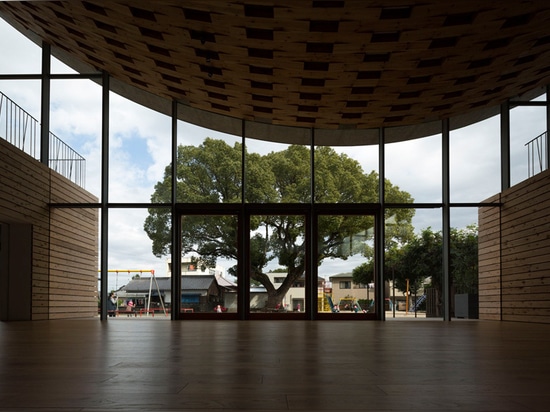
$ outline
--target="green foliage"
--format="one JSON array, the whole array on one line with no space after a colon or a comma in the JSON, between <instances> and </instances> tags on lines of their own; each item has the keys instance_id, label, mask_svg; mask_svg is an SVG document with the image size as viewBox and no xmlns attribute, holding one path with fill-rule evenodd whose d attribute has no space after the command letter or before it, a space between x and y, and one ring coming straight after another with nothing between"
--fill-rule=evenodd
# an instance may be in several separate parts
<instances>
[{"instance_id":1,"label":"green foliage","mask_svg":"<svg viewBox=\"0 0 550 412\"><path fill-rule=\"evenodd\" d=\"M268 305L274 305L288 290L295 281L304 274L306 265L305 246L305 222L303 216L283 215L253 216L250 220L250 229L253 234L250 241L250 275L253 282L262 284L273 299ZM177 189L178 201L188 203L240 203L242 199L242 178L241 174L242 146L238 143L231 147L223 141L208 138L199 146L178 146ZM285 150L262 155L245 153L247 182L245 200L251 203L311 203L310 150L307 146L291 145ZM364 173L360 164L345 154L339 154L331 147L320 147L315 149L315 203L378 203L378 175L374 172ZM238 228L235 216L194 216L183 217L181 238L183 254L196 253L205 265L213 266L218 258L238 259ZM359 253L367 256L373 253L366 240L373 238L373 216L334 215L319 218L319 263L326 258L344 258ZM152 241L152 252L159 257L170 253L171 241L170 210L163 208L150 208L143 227ZM156 203L170 203L171 167L166 167L163 181L157 183L151 200ZM402 243L412 231L411 221L414 209L399 211L397 218L402 224L399 231L390 232L390 238ZM277 290L263 271L272 259L288 274ZM410 195L387 181L386 186L388 201L412 203ZM236 274L236 268L230 268L230 273Z\"/></svg>"},{"instance_id":2,"label":"green foliage","mask_svg":"<svg viewBox=\"0 0 550 412\"><path fill-rule=\"evenodd\" d=\"M364 263L356 267L352 271L352 277L354 282L359 284L360 283L366 285L374 281L374 267L371 261L368 263Z\"/></svg>"},{"instance_id":3,"label":"green foliage","mask_svg":"<svg viewBox=\"0 0 550 412\"><path fill-rule=\"evenodd\" d=\"M442 262L443 240L441 232L434 232L431 228L427 228L419 235L400 248L393 248L386 253L386 272L387 278L395 277L395 286L401 290L406 290L406 279L409 279L411 293L415 293L428 279L431 283L431 287L441 290L443 269ZM469 226L464 229L451 228L450 235L450 268L452 285L457 293L477 293L478 285L478 265L477 226Z\"/></svg>"},{"instance_id":4,"label":"green foliage","mask_svg":"<svg viewBox=\"0 0 550 412\"><path fill-rule=\"evenodd\" d=\"M451 254L450 258L452 285L457 293L465 293L478 294L478 229L476 225L471 225L461 230L451 229Z\"/></svg>"}]
</instances>

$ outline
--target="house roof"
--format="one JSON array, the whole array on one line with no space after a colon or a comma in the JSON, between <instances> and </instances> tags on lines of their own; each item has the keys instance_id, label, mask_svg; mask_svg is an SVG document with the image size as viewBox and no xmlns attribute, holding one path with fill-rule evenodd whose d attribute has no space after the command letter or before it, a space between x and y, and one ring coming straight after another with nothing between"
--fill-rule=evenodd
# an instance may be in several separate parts
<instances>
[{"instance_id":1,"label":"house roof","mask_svg":"<svg viewBox=\"0 0 550 412\"><path fill-rule=\"evenodd\" d=\"M179 102L178 118L213 129L240 135L243 120L247 122L247 136L294 143L308 143L311 130L315 130L316 144L378 143L378 128L386 127L386 142L398 141L439 132L440 119L453 117L451 129L475 122L497 113L498 107L507 100L531 91L536 97L550 81L550 3L541 1L494 0L449 2L438 0L402 0L397 3L368 0L294 1L191 0L187 2L118 0L108 1L68 1L0 2L0 15L38 44L43 40L52 45L52 54L80 72L109 72L111 88L116 92L163 113L171 113L173 100Z\"/></svg>"},{"instance_id":2,"label":"house roof","mask_svg":"<svg viewBox=\"0 0 550 412\"><path fill-rule=\"evenodd\" d=\"M208 290L211 286L213 282L217 284L216 277L212 275L189 275L187 276L182 276L182 280L181 284L182 290L189 291L193 291ZM139 293L148 292L151 287L152 292L157 290L157 286L153 279L152 284L150 278L132 279L123 289L127 292L132 293ZM158 284L158 288L162 291L171 290L171 278L167 277L155 277Z\"/></svg>"},{"instance_id":3,"label":"house roof","mask_svg":"<svg viewBox=\"0 0 550 412\"><path fill-rule=\"evenodd\" d=\"M350 272L346 273L341 273L330 276L329 275L329 279L338 278L352 278L352 273Z\"/></svg>"},{"instance_id":4,"label":"house roof","mask_svg":"<svg viewBox=\"0 0 550 412\"><path fill-rule=\"evenodd\" d=\"M222 276L216 276L216 280L219 285L225 288L235 288L237 285L226 278Z\"/></svg>"}]
</instances>

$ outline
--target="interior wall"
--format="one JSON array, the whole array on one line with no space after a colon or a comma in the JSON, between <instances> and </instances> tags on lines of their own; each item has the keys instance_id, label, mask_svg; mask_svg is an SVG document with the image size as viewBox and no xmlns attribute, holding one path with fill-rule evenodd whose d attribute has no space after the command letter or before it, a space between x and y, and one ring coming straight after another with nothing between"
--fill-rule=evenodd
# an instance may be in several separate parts
<instances>
[{"instance_id":1,"label":"interior wall","mask_svg":"<svg viewBox=\"0 0 550 412\"><path fill-rule=\"evenodd\" d=\"M500 255L501 251L500 240L500 207L481 207L478 213L478 262L479 284L479 318L487 320L501 320L501 274ZM500 194L489 198L487 202L498 204L500 201Z\"/></svg>"},{"instance_id":2,"label":"interior wall","mask_svg":"<svg viewBox=\"0 0 550 412\"><path fill-rule=\"evenodd\" d=\"M480 319L499 319L507 321L550 323L550 241L550 171L547 170L503 192L499 197L502 204L499 214L498 208L481 208L479 218L479 247ZM487 201L498 201L498 197L493 197Z\"/></svg>"},{"instance_id":3,"label":"interior wall","mask_svg":"<svg viewBox=\"0 0 550 412\"><path fill-rule=\"evenodd\" d=\"M26 242L31 244L31 251L27 257L17 253L13 259L19 267L30 266L28 273L18 270L13 271L13 276L18 276L17 283L31 285L30 316L32 320L85 317L97 316L97 293L90 293L97 289L97 227L98 215L96 210L84 212L80 209L50 209L49 203L57 201L97 203L97 199L79 187L7 142L0 138L0 221L7 225L24 225L31 228L30 237Z\"/></svg>"},{"instance_id":4,"label":"interior wall","mask_svg":"<svg viewBox=\"0 0 550 412\"><path fill-rule=\"evenodd\" d=\"M52 208L50 215L50 272L49 315L50 319L81 317L97 317L98 311L98 208ZM98 200L57 173L52 172L51 181L51 197L53 203L94 203Z\"/></svg>"}]
</instances>

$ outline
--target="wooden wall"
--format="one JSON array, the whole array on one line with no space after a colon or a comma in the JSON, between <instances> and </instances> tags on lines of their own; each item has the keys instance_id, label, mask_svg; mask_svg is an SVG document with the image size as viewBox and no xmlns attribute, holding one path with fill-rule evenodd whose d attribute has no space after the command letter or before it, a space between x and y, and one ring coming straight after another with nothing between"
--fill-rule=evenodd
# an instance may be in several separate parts
<instances>
[{"instance_id":1,"label":"wooden wall","mask_svg":"<svg viewBox=\"0 0 550 412\"><path fill-rule=\"evenodd\" d=\"M97 209L55 209L48 207L51 202L76 202L97 203L97 199L87 192L0 138L0 222L7 224L16 223L32 225L32 303L31 320L86 317L97 317L98 219Z\"/></svg>"},{"instance_id":2,"label":"wooden wall","mask_svg":"<svg viewBox=\"0 0 550 412\"><path fill-rule=\"evenodd\" d=\"M479 226L478 251L479 267L479 318L489 320L500 320L501 314L501 287L500 264L500 207L484 207L479 209L479 214L478 218ZM500 200L500 194L485 201L499 205Z\"/></svg>"},{"instance_id":3,"label":"wooden wall","mask_svg":"<svg viewBox=\"0 0 550 412\"><path fill-rule=\"evenodd\" d=\"M481 208L479 216L480 255L479 260L480 300L480 319L498 319L514 321L550 323L550 171L545 171L503 192L500 196L501 205L500 214L497 208ZM499 201L495 196L488 201Z\"/></svg>"}]
</instances>

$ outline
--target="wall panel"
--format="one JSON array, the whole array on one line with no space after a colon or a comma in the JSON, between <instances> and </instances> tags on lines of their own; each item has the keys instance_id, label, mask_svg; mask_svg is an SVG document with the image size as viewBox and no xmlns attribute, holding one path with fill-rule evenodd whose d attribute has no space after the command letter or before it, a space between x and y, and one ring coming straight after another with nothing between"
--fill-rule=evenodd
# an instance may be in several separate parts
<instances>
[{"instance_id":1,"label":"wall panel","mask_svg":"<svg viewBox=\"0 0 550 412\"><path fill-rule=\"evenodd\" d=\"M500 265L500 253L501 249L500 238L500 207L484 207L479 209L479 214L478 218L479 224L478 254L479 258L479 318L489 320L499 320L501 315L501 288ZM487 202L498 204L500 201L500 196L496 195L486 201Z\"/></svg>"},{"instance_id":2,"label":"wall panel","mask_svg":"<svg viewBox=\"0 0 550 412\"><path fill-rule=\"evenodd\" d=\"M550 323L550 229L550 171L545 171L501 193L502 206L500 210L500 215L480 209L479 222L480 246L479 268L480 290L480 319L490 319L494 318L493 312L500 312L501 320ZM495 256L491 251L495 245L499 245L500 267L495 263ZM489 297L494 295L498 290L500 294L500 302L492 301ZM495 233L495 227L500 228L499 232Z\"/></svg>"},{"instance_id":3,"label":"wall panel","mask_svg":"<svg viewBox=\"0 0 550 412\"><path fill-rule=\"evenodd\" d=\"M98 214L96 209L53 209L48 205L53 202L97 203L97 198L0 138L0 221L7 224L18 223L32 225L32 231L31 320L85 317L97 317Z\"/></svg>"}]
</instances>

